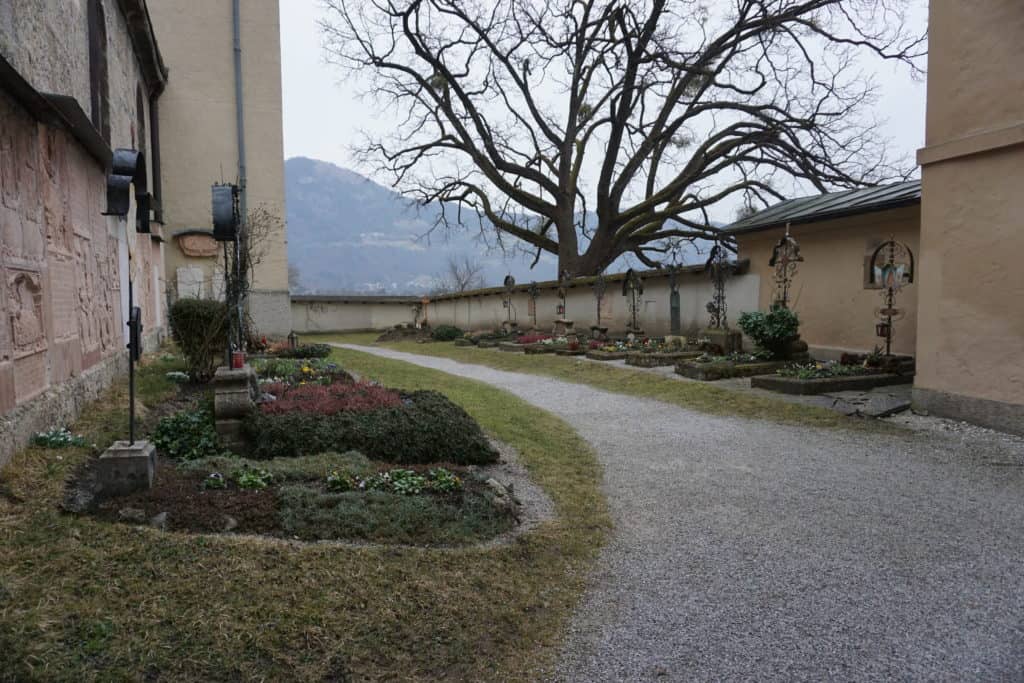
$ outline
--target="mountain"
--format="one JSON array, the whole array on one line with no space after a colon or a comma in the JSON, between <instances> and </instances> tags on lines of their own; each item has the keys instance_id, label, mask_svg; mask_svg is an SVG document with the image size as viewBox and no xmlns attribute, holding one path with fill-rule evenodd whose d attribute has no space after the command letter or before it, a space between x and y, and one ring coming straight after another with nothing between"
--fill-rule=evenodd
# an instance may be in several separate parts
<instances>
[{"instance_id":1,"label":"mountain","mask_svg":"<svg viewBox=\"0 0 1024 683\"><path fill-rule=\"evenodd\" d=\"M303 291L326 293L368 293L413 294L427 293L436 286L436 278L444 273L450 256L468 255L482 265L485 286L498 286L509 272L519 281L555 279L557 270L556 258L545 254L534 270L529 269L529 257L523 254L506 257L497 250L490 251L478 241L478 231L469 227L447 233L441 228L428 235L440 209L438 205L416 206L395 192L351 171L330 163L296 156L285 162L285 181L290 265L298 269L300 286Z\"/></svg>"},{"instance_id":2,"label":"mountain","mask_svg":"<svg viewBox=\"0 0 1024 683\"><path fill-rule=\"evenodd\" d=\"M447 232L442 227L430 232L440 212L440 204L417 206L397 193L357 173L326 162L298 156L285 161L285 181L290 265L299 271L299 291L314 293L425 294L433 290L447 269L449 258L467 256L482 266L484 286L499 286L509 273L520 283L557 279L557 257L544 252L534 269L529 268L533 255L520 252L507 255L481 242L478 228L469 225ZM607 272L621 272L632 266L632 257L619 258ZM684 262L693 263L703 259L691 246L684 255Z\"/></svg>"}]
</instances>

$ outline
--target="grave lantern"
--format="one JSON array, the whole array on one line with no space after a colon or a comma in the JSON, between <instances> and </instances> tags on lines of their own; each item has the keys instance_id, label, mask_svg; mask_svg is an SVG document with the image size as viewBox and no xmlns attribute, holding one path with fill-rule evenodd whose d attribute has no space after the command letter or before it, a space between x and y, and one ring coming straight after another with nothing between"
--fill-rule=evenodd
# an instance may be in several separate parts
<instances>
[{"instance_id":1,"label":"grave lantern","mask_svg":"<svg viewBox=\"0 0 1024 683\"><path fill-rule=\"evenodd\" d=\"M299 339L297 334L292 330L287 337L288 347L293 350L298 348Z\"/></svg>"},{"instance_id":2,"label":"grave lantern","mask_svg":"<svg viewBox=\"0 0 1024 683\"><path fill-rule=\"evenodd\" d=\"M146 166L143 154L135 149L120 148L113 151L110 173L107 177L107 210L102 214L126 219L130 210L132 195L131 191L134 187L136 205L136 220L135 231L139 233L149 233L149 203L146 188ZM128 255L128 320L126 324L129 330L127 347L129 352L129 447L135 444L135 395L134 366L141 356L142 336L142 320L141 309L134 304L133 273L133 250L131 236L126 233L126 243Z\"/></svg>"}]
</instances>

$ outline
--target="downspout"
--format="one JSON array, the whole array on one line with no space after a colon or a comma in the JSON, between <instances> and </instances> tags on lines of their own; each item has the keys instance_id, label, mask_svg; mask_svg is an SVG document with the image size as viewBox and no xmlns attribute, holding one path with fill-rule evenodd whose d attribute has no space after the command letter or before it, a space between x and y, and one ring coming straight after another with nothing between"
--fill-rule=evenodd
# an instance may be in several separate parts
<instances>
[{"instance_id":1,"label":"downspout","mask_svg":"<svg viewBox=\"0 0 1024 683\"><path fill-rule=\"evenodd\" d=\"M243 222L247 216L246 207L246 155L244 121L244 111L242 73L242 61L240 15L240 0L233 0L233 34L234 56L234 72L236 107L236 122L238 157L238 173L240 192L240 205Z\"/></svg>"},{"instance_id":2,"label":"downspout","mask_svg":"<svg viewBox=\"0 0 1024 683\"><path fill-rule=\"evenodd\" d=\"M233 16L234 72L236 107L236 122L238 157L239 206L241 217L240 235L235 244L236 278L236 287L240 290L234 293L237 307L237 350L244 349L243 329L243 321L246 292L240 281L240 272L241 240L245 238L247 219L247 205L246 152L245 142L241 36L240 21L240 0L233 0L232 8Z\"/></svg>"}]
</instances>

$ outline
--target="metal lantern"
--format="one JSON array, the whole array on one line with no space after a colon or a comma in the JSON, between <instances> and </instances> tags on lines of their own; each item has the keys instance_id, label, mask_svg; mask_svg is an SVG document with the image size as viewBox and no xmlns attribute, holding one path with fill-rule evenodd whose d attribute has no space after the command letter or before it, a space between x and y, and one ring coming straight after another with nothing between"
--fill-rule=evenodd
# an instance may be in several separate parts
<instances>
[{"instance_id":1,"label":"metal lantern","mask_svg":"<svg viewBox=\"0 0 1024 683\"><path fill-rule=\"evenodd\" d=\"M293 350L298 348L299 340L298 335L292 330L287 337L288 347Z\"/></svg>"},{"instance_id":2,"label":"metal lantern","mask_svg":"<svg viewBox=\"0 0 1024 683\"><path fill-rule=\"evenodd\" d=\"M213 184L212 189L212 211L214 240L225 242L233 242L237 240L241 222L239 202L239 196L240 190L238 186L229 184Z\"/></svg>"},{"instance_id":3,"label":"metal lantern","mask_svg":"<svg viewBox=\"0 0 1024 683\"><path fill-rule=\"evenodd\" d=\"M883 338L889 338L891 333L891 324L888 322L880 322L875 325L876 336Z\"/></svg>"}]
</instances>

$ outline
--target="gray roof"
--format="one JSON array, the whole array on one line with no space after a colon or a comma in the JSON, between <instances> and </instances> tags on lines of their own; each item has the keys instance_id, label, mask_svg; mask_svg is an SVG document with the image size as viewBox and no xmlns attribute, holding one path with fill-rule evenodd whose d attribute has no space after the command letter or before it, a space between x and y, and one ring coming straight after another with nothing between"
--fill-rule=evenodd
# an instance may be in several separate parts
<instances>
[{"instance_id":1,"label":"gray roof","mask_svg":"<svg viewBox=\"0 0 1024 683\"><path fill-rule=\"evenodd\" d=\"M740 234L755 232L783 226L787 223L800 224L883 210L920 203L921 195L920 179L897 183L817 195L783 201L725 228L725 233Z\"/></svg>"}]
</instances>

